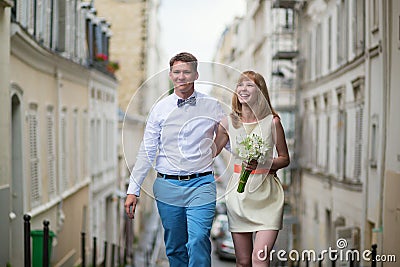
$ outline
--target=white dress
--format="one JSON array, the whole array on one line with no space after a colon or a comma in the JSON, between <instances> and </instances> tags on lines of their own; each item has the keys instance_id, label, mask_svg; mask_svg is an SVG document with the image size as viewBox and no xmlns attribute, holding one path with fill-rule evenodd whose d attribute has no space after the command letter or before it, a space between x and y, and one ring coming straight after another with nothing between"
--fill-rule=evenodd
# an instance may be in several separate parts
<instances>
[{"instance_id":1,"label":"white dress","mask_svg":"<svg viewBox=\"0 0 400 267\"><path fill-rule=\"evenodd\" d=\"M240 173L234 172L228 183L225 197L229 224L229 230L232 232L251 232L263 230L278 230L282 228L284 197L284 192L281 184L276 174L250 174L243 193L238 193L237 190ZM236 130L233 126L231 120L228 116L230 143L233 155L233 159L230 163L230 168L233 169L235 164L241 165L242 159L236 154L237 142L237 137L245 137L247 134L254 133L262 137L270 146L268 157L272 159L273 149L272 128L273 130L273 115L269 115L257 123L251 124L246 123ZM259 164L257 169L269 169L269 166Z\"/></svg>"}]
</instances>

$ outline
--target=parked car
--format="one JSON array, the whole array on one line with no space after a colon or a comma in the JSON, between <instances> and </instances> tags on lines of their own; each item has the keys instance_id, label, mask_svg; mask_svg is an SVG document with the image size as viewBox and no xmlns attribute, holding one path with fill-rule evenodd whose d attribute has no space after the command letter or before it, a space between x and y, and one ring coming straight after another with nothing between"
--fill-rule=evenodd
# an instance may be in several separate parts
<instances>
[{"instance_id":1,"label":"parked car","mask_svg":"<svg viewBox=\"0 0 400 267\"><path fill-rule=\"evenodd\" d=\"M232 236L228 229L228 222L226 221L227 222L223 221L221 226L222 234L221 232L220 236L215 239L215 251L219 258L220 259L235 260L236 256L235 255L234 246Z\"/></svg>"},{"instance_id":2,"label":"parked car","mask_svg":"<svg viewBox=\"0 0 400 267\"><path fill-rule=\"evenodd\" d=\"M225 214L217 214L214 219L211 229L211 238L214 240L218 238L223 236L225 234L223 228L225 223L227 226L228 222L227 215Z\"/></svg>"}]
</instances>

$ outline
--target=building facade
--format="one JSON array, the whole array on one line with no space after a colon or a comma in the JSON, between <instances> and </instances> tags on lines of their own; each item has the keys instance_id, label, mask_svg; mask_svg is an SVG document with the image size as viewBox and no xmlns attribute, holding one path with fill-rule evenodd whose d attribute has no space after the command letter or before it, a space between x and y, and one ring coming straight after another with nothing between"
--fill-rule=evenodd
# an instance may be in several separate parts
<instances>
[{"instance_id":1,"label":"building facade","mask_svg":"<svg viewBox=\"0 0 400 267\"><path fill-rule=\"evenodd\" d=\"M120 196L118 203L119 207L118 217L120 225L119 242L128 248L128 257L134 259L133 252L142 249L136 247L146 224L147 216L154 207L154 199L152 195L152 183L155 177L154 173L150 172L144 183L142 193L135 212L135 220L130 220L125 215L124 207L125 195L129 181L130 171L133 168L143 135L147 115L157 100L168 92L168 73L164 71L168 66L168 62L162 62L162 50L159 43L160 27L158 20L158 11L160 4L160 0L132 1L118 1L96 0L95 5L99 16L104 16L110 22L114 36L110 41L110 48L112 59L119 62L120 70L115 74L119 83L118 90L118 132L117 136L118 154L118 181Z\"/></svg>"},{"instance_id":2,"label":"building facade","mask_svg":"<svg viewBox=\"0 0 400 267\"><path fill-rule=\"evenodd\" d=\"M371 248L372 244L377 244L379 254L399 254L400 246L394 242L393 237L400 225L394 213L399 202L398 193L399 163L398 146L393 143L393 135L399 132L399 124L393 120L396 110L392 96L398 95L399 80L396 73L396 60L399 56L399 41L398 32L399 4L395 1L317 1L309 1L300 7L300 69L298 73L301 91L299 105L302 129L301 136L301 165L302 169L301 182L301 237L300 248L321 251L330 247L336 247L337 240L341 238L348 242L345 250L354 249L361 251ZM396 263L378 263L386 267ZM342 264L349 265L348 261L344 260Z\"/></svg>"},{"instance_id":3,"label":"building facade","mask_svg":"<svg viewBox=\"0 0 400 267\"><path fill-rule=\"evenodd\" d=\"M337 239L346 239L346 249L360 250L371 249L372 244L377 244L378 253L398 256L400 247L392 236L398 231L399 222L396 216L399 201L398 194L399 168L398 145L393 138L399 131L399 123L394 119L397 109L394 98L399 95L397 70L399 53L399 4L395 1L352 1L348 0L332 1L315 0L311 1L247 1L247 14L242 18L236 18L222 35L214 61L224 63L238 70L253 68L265 75L270 91L272 104L281 115L292 159L291 165L286 174L280 176L289 189L290 216L283 224L292 228L286 240L278 240L277 247L287 249L314 250L317 254L328 247L336 248ZM225 78L224 84L234 84L233 74L216 67L215 76ZM222 90L214 89L215 95L229 105L231 96ZM345 260L339 263L346 267L350 262ZM386 263L380 265L392 266L396 263ZM360 261L358 265L367 264Z\"/></svg>"},{"instance_id":4,"label":"building facade","mask_svg":"<svg viewBox=\"0 0 400 267\"><path fill-rule=\"evenodd\" d=\"M10 24L12 1L0 1L0 137L2 141L0 144L0 200L2 204L0 207L0 214L2 214L0 221L1 226L0 234L3 245L0 250L0 265L5 266L10 260L10 248L11 244L10 233L10 229L15 222L10 221L14 217L12 213L11 202L11 145L10 147L11 139L10 125L11 117L11 107L9 93L9 86L10 40Z\"/></svg>"},{"instance_id":5,"label":"building facade","mask_svg":"<svg viewBox=\"0 0 400 267\"><path fill-rule=\"evenodd\" d=\"M116 94L117 82L108 65L110 61L105 57L98 57L98 53L108 55L107 44L110 30L105 20L100 21L91 17L91 6L83 3L59 1L14 1L12 8L2 9L2 28L8 26L8 31L2 31L2 50L5 54L1 75L8 101L3 107L9 107L8 117L1 121L1 125L6 125L9 132L9 154L1 156L1 162L9 160L8 186L9 190L8 208L9 220L6 224L9 235L6 242L2 242L1 251L8 251L4 261L14 266L23 266L23 214L31 215L31 230L43 230L43 220L50 220L50 230L55 234L52 244L52 255L50 260L52 266L73 266L81 263L81 232L88 232L91 218L89 213L92 204L91 197L93 166L89 160L90 146L100 146L102 155L109 153L104 162L105 168L96 171L114 180L116 176L116 150L115 139L117 123L116 110ZM89 122L94 116L92 110L99 107L91 101L93 88L100 88L102 93L94 92L106 104L101 104L108 114L102 118L101 138L96 139L97 143L90 143ZM112 229L114 235L107 236L111 242L115 242L116 229ZM90 253L91 242L87 242L86 254ZM33 251L43 249L34 246ZM108 186L116 188L110 181Z\"/></svg>"}]
</instances>

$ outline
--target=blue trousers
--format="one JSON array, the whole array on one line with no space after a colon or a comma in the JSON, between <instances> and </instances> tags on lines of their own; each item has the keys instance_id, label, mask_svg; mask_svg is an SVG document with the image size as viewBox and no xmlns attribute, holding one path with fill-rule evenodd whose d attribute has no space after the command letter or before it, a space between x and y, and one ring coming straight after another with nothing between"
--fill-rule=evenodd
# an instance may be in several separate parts
<instances>
[{"instance_id":1,"label":"blue trousers","mask_svg":"<svg viewBox=\"0 0 400 267\"><path fill-rule=\"evenodd\" d=\"M171 267L211 267L211 250L210 231L215 211L216 195L215 181L213 175L209 175L187 181L169 180L162 178L157 178L153 187L158 209L164 229L164 239L166 247L166 253Z\"/></svg>"}]
</instances>

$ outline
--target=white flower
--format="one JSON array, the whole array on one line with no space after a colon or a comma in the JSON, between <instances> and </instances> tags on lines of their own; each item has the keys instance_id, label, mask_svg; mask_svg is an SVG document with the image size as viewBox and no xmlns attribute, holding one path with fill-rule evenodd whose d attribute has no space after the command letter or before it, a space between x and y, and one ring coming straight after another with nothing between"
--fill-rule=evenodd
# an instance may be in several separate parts
<instances>
[{"instance_id":1,"label":"white flower","mask_svg":"<svg viewBox=\"0 0 400 267\"><path fill-rule=\"evenodd\" d=\"M254 134L249 135L244 138L240 136L236 140L238 144L237 151L238 155L244 160L250 161L252 160L256 160L260 163L264 163L266 159L267 153L269 149L269 147L267 143L258 135L253 133Z\"/></svg>"}]
</instances>

